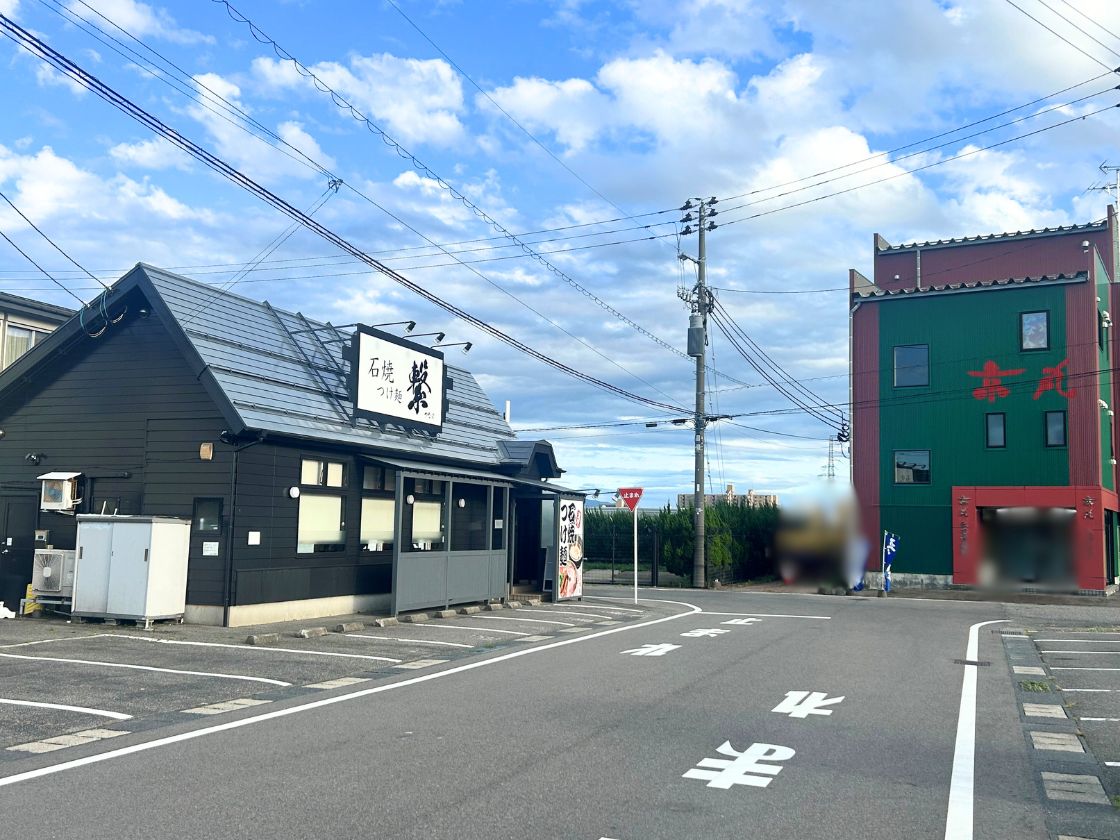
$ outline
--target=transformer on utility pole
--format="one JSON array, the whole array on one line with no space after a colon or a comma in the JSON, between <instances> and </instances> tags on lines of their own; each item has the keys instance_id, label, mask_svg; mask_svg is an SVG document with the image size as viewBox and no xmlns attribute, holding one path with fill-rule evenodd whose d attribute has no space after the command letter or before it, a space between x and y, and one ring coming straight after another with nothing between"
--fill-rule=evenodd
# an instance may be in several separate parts
<instances>
[{"instance_id":1,"label":"transformer on utility pole","mask_svg":"<svg viewBox=\"0 0 1120 840\"><path fill-rule=\"evenodd\" d=\"M713 209L718 200L714 197L706 199L699 198L689 199L681 208L686 214L681 221L685 226L680 235L698 234L698 258L694 260L683 253L679 254L679 259L694 261L697 266L697 283L691 291L681 295L690 306L687 353L696 359L694 465L694 543L693 586L700 588L706 587L705 547L705 431L707 420L705 409L705 390L707 331L707 320L712 308L711 293L706 286L706 233L716 229L716 224L709 219L718 213Z\"/></svg>"}]
</instances>

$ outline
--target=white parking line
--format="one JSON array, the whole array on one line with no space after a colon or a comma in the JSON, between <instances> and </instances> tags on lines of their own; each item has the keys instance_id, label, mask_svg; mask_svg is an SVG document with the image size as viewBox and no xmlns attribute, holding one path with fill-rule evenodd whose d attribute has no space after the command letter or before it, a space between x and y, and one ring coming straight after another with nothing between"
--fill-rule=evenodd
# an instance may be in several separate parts
<instances>
[{"instance_id":1,"label":"white parking line","mask_svg":"<svg viewBox=\"0 0 1120 840\"><path fill-rule=\"evenodd\" d=\"M375 640L392 641L404 643L411 643L429 645L449 646L463 648L472 648L475 646L469 644L445 642L433 640L421 640L379 636L353 633L347 635L348 637L374 639Z\"/></svg>"},{"instance_id":2,"label":"white parking line","mask_svg":"<svg viewBox=\"0 0 1120 840\"><path fill-rule=\"evenodd\" d=\"M976 710L977 676L978 666L974 664L965 664L964 669L947 813L946 818L945 840L971 840L973 833ZM1006 623L1006 619L974 623L969 630L964 660L975 663L978 659L978 634L981 627L997 623Z\"/></svg>"},{"instance_id":3,"label":"white parking line","mask_svg":"<svg viewBox=\"0 0 1120 840\"><path fill-rule=\"evenodd\" d=\"M290 686L291 683L265 678L247 676L173 669L150 666L73 659L53 657L20 655L16 654L0 653L0 657L27 660L43 661L104 667L136 670L224 679L251 681L285 687Z\"/></svg>"},{"instance_id":4,"label":"white parking line","mask_svg":"<svg viewBox=\"0 0 1120 840\"><path fill-rule=\"evenodd\" d=\"M127 639L134 641L162 644L226 648L247 652L279 652L321 656L382 661L393 663L398 663L402 661L397 659L368 655L297 649L280 648L268 646L253 646L241 644L214 643L204 642L158 639L152 639L121 634L103 634L109 637Z\"/></svg>"},{"instance_id":5,"label":"white parking line","mask_svg":"<svg viewBox=\"0 0 1120 840\"><path fill-rule=\"evenodd\" d=\"M1120 644L1120 639L1110 640L1086 639L1035 639L1036 642L1056 643L1079 644Z\"/></svg>"},{"instance_id":6,"label":"white parking line","mask_svg":"<svg viewBox=\"0 0 1120 840\"><path fill-rule=\"evenodd\" d=\"M490 628L474 627L462 625L452 625L440 623L437 624L419 623L413 625L414 628L443 629L463 629L475 632L497 633L520 636L527 636L532 634L523 632L503 630Z\"/></svg>"},{"instance_id":7,"label":"white parking line","mask_svg":"<svg viewBox=\"0 0 1120 840\"><path fill-rule=\"evenodd\" d=\"M1120 671L1120 668L1090 667L1071 667L1065 666L1061 667L1055 666L1051 666L1050 671L1106 671L1111 672Z\"/></svg>"},{"instance_id":8,"label":"white parking line","mask_svg":"<svg viewBox=\"0 0 1120 840\"><path fill-rule=\"evenodd\" d=\"M602 606L596 606L596 608L606 609L621 612L643 613L645 610L630 608L626 608L609 605ZM628 598L624 599L620 598L617 599L606 596L586 596L584 597L590 599L611 600L631 600Z\"/></svg>"},{"instance_id":9,"label":"white parking line","mask_svg":"<svg viewBox=\"0 0 1120 840\"><path fill-rule=\"evenodd\" d=\"M121 713L82 707L51 703L0 698L0 704L4 704L57 710L88 714L96 716L100 716L118 720L130 720L132 716Z\"/></svg>"},{"instance_id":10,"label":"white parking line","mask_svg":"<svg viewBox=\"0 0 1120 840\"><path fill-rule=\"evenodd\" d=\"M0 645L0 648L4 649L35 645L60 642L80 641L88 639L105 637L110 634L90 634L90 635L66 637L38 640L12 644Z\"/></svg>"},{"instance_id":11,"label":"white parking line","mask_svg":"<svg viewBox=\"0 0 1120 840\"><path fill-rule=\"evenodd\" d=\"M1091 655L1120 655L1120 651L1081 650L1040 650L1040 653L1044 654L1051 653L1072 654Z\"/></svg>"},{"instance_id":12,"label":"white parking line","mask_svg":"<svg viewBox=\"0 0 1120 840\"><path fill-rule=\"evenodd\" d=\"M1107 761L1103 763L1106 764L1104 765L1111 767L1120 767L1120 762Z\"/></svg>"},{"instance_id":13,"label":"white parking line","mask_svg":"<svg viewBox=\"0 0 1120 840\"><path fill-rule=\"evenodd\" d=\"M358 690L230 721L71 760L0 778L0 788L141 752L159 748L173 744L313 710L340 703L441 679L480 668L486 668L524 656L534 655L566 646L583 643L615 634L645 628L698 613L700 609L694 605L676 601L663 601L687 607L687 611L668 616L518 650L497 656L481 659L458 666L386 684Z\"/></svg>"},{"instance_id":14,"label":"white parking line","mask_svg":"<svg viewBox=\"0 0 1120 840\"><path fill-rule=\"evenodd\" d=\"M530 623L541 623L569 627L573 627L577 625L565 622L543 620L537 619L529 619L501 616L493 616L477 614L470 617L477 619L483 619L515 621Z\"/></svg>"},{"instance_id":15,"label":"white parking line","mask_svg":"<svg viewBox=\"0 0 1120 840\"><path fill-rule=\"evenodd\" d=\"M613 617L609 615L566 610L531 609L522 608L515 612L545 613L585 617L592 618L609 619Z\"/></svg>"},{"instance_id":16,"label":"white parking line","mask_svg":"<svg viewBox=\"0 0 1120 840\"><path fill-rule=\"evenodd\" d=\"M1096 717L1081 717L1078 719L1082 721L1099 722L1120 722L1120 718Z\"/></svg>"},{"instance_id":17,"label":"white parking line","mask_svg":"<svg viewBox=\"0 0 1120 840\"><path fill-rule=\"evenodd\" d=\"M1061 688L1062 691L1067 692L1113 692L1120 691L1120 689L1110 689L1088 688Z\"/></svg>"},{"instance_id":18,"label":"white parking line","mask_svg":"<svg viewBox=\"0 0 1120 840\"><path fill-rule=\"evenodd\" d=\"M717 612L704 610L702 615L727 616L754 617L796 618L826 620L830 620L832 616L793 614L746 613Z\"/></svg>"}]
</instances>

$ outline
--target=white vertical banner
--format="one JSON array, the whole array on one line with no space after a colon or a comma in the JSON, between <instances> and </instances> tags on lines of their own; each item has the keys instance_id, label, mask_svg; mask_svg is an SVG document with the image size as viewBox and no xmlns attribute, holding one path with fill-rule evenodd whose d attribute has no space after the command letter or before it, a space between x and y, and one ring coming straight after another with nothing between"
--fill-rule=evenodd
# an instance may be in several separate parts
<instances>
[{"instance_id":1,"label":"white vertical banner","mask_svg":"<svg viewBox=\"0 0 1120 840\"><path fill-rule=\"evenodd\" d=\"M559 582L557 592L557 600L582 598L584 549L584 502L582 498L561 498L559 504L558 531L558 548Z\"/></svg>"}]
</instances>

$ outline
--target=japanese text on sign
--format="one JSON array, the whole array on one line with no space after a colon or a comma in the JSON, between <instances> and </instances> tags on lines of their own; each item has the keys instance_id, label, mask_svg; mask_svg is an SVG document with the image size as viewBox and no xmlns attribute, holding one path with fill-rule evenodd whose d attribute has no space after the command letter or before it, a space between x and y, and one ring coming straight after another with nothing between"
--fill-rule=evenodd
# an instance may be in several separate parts
<instances>
[{"instance_id":1,"label":"japanese text on sign","mask_svg":"<svg viewBox=\"0 0 1120 840\"><path fill-rule=\"evenodd\" d=\"M618 495L631 511L635 511L639 501L643 493L643 488L619 488Z\"/></svg>"},{"instance_id":2,"label":"japanese text on sign","mask_svg":"<svg viewBox=\"0 0 1120 840\"><path fill-rule=\"evenodd\" d=\"M584 505L582 499L561 499L559 506L559 529L558 552L559 574L559 595L561 599L582 597L583 585L584 534L583 528Z\"/></svg>"},{"instance_id":3,"label":"japanese text on sign","mask_svg":"<svg viewBox=\"0 0 1120 840\"><path fill-rule=\"evenodd\" d=\"M382 422L391 422L436 431L441 431L445 405L445 370L442 354L417 344L365 327L359 327L356 333L352 360L355 384L355 415Z\"/></svg>"}]
</instances>

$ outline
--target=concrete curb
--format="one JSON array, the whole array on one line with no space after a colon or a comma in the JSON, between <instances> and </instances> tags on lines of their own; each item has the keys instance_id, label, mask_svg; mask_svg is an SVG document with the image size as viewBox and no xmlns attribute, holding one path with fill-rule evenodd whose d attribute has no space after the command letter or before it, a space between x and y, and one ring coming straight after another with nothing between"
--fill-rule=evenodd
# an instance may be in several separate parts
<instances>
[{"instance_id":1,"label":"concrete curb","mask_svg":"<svg viewBox=\"0 0 1120 840\"><path fill-rule=\"evenodd\" d=\"M265 633L261 634L249 635L246 640L246 644L253 645L258 645L275 644L281 642L281 637L279 633Z\"/></svg>"},{"instance_id":2,"label":"concrete curb","mask_svg":"<svg viewBox=\"0 0 1120 840\"><path fill-rule=\"evenodd\" d=\"M506 604L506 608L513 609L517 609L522 607L522 603L519 601L508 601Z\"/></svg>"},{"instance_id":3,"label":"concrete curb","mask_svg":"<svg viewBox=\"0 0 1120 840\"><path fill-rule=\"evenodd\" d=\"M358 632L366 628L363 622L345 622L337 625L333 628L333 632L338 633Z\"/></svg>"},{"instance_id":4,"label":"concrete curb","mask_svg":"<svg viewBox=\"0 0 1120 840\"><path fill-rule=\"evenodd\" d=\"M394 617L387 617L383 618L374 619L373 624L377 627L382 628L396 626L399 624L398 618Z\"/></svg>"},{"instance_id":5,"label":"concrete curb","mask_svg":"<svg viewBox=\"0 0 1120 840\"><path fill-rule=\"evenodd\" d=\"M445 609L436 611L432 615L433 618L452 618L458 615L458 611L454 609Z\"/></svg>"},{"instance_id":6,"label":"concrete curb","mask_svg":"<svg viewBox=\"0 0 1120 840\"><path fill-rule=\"evenodd\" d=\"M398 620L403 623L420 623L429 621L430 617L427 613L409 613L398 617Z\"/></svg>"},{"instance_id":7,"label":"concrete curb","mask_svg":"<svg viewBox=\"0 0 1120 840\"><path fill-rule=\"evenodd\" d=\"M506 609L507 605L499 602L497 603L492 603L486 604L483 608L483 610L488 611L500 611Z\"/></svg>"},{"instance_id":8,"label":"concrete curb","mask_svg":"<svg viewBox=\"0 0 1120 840\"><path fill-rule=\"evenodd\" d=\"M327 635L328 631L325 627L312 627L308 628L304 628L293 634L298 638L306 639L315 638Z\"/></svg>"},{"instance_id":9,"label":"concrete curb","mask_svg":"<svg viewBox=\"0 0 1120 840\"><path fill-rule=\"evenodd\" d=\"M462 615L471 615L480 613L482 611L482 607L477 605L470 606L459 608L457 612Z\"/></svg>"}]
</instances>

